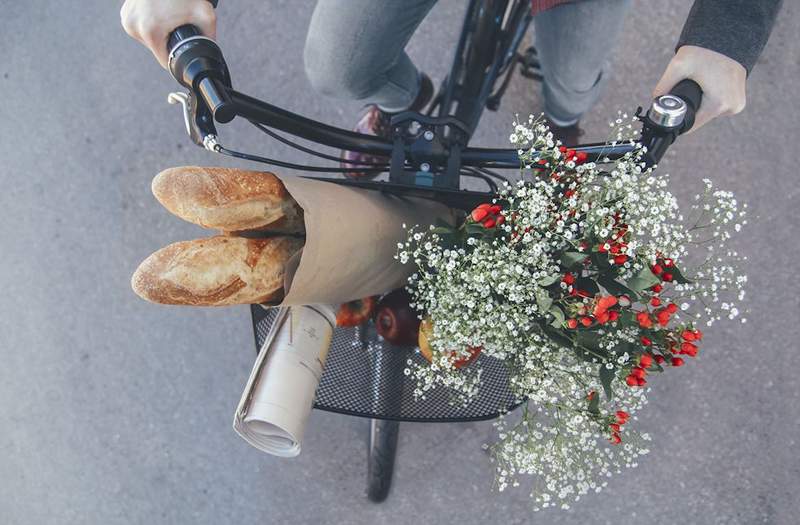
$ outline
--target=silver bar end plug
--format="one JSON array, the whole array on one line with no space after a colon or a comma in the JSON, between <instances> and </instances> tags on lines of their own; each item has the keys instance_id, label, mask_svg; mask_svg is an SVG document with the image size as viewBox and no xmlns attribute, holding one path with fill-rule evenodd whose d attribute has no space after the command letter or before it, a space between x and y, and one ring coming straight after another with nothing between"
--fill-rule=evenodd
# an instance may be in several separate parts
<instances>
[{"instance_id":1,"label":"silver bar end plug","mask_svg":"<svg viewBox=\"0 0 800 525\"><path fill-rule=\"evenodd\" d=\"M670 94L659 96L654 100L647 114L648 118L654 123L661 126L669 128L676 127L683 123L687 110L687 105L681 98Z\"/></svg>"}]
</instances>

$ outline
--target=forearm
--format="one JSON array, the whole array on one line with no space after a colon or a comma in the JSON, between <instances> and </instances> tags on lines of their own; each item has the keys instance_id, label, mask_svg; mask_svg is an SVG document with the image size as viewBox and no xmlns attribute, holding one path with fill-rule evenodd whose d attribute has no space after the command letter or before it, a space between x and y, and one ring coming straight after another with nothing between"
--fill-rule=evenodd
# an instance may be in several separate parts
<instances>
[{"instance_id":1,"label":"forearm","mask_svg":"<svg viewBox=\"0 0 800 525\"><path fill-rule=\"evenodd\" d=\"M677 46L692 45L718 52L740 63L749 73L760 55L768 39L783 0L695 0L680 37Z\"/></svg>"}]
</instances>

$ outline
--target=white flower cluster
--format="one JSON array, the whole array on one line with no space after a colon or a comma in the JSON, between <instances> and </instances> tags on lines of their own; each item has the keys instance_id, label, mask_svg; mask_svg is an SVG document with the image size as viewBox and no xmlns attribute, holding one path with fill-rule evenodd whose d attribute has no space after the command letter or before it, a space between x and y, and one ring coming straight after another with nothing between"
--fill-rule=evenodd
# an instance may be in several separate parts
<instances>
[{"instance_id":1,"label":"white flower cluster","mask_svg":"<svg viewBox=\"0 0 800 525\"><path fill-rule=\"evenodd\" d=\"M510 385L517 397L526 400L518 422L509 414L497 423L500 441L492 446L499 489L517 485L519 474L535 475L534 509L556 506L566 508L586 492L602 490L606 478L626 467L634 467L639 456L646 453L649 436L619 426L645 405L647 388L630 388L624 378L644 350L629 297L623 298L633 313L627 318L594 325L590 343L575 336L566 326L577 317L588 318L603 294L618 294L613 289L585 294L568 277L593 282L600 274L588 265L564 274L564 254L577 254L577 258L602 255L607 270L624 283L664 259L684 260L702 243L714 249L692 275L687 270L668 292L681 311L674 315L694 322L699 318L736 317L746 281L731 263L738 255L724 248L731 228L737 231L746 223L733 195L708 187L696 207L699 213L694 226L687 227L664 177L658 177L643 163L644 149L639 146L619 159L590 162L561 146L541 122L531 117L526 124L516 123L511 138L523 162L522 181L505 187L493 204L501 206L503 220L484 232L474 215L454 233L431 227L428 231L411 228L408 241L399 245L398 259L417 268L409 281L414 305L434 327L432 363L424 367L410 362L406 373L415 375L417 397L436 387L447 387L466 404L482 387L480 365L458 367L456 361L469 355L468 348L481 347L483 356L503 361L509 369ZM635 131L631 119L622 114L615 124L616 138L611 144L629 143ZM703 313L691 310L696 301L703 305Z\"/></svg>"}]
</instances>

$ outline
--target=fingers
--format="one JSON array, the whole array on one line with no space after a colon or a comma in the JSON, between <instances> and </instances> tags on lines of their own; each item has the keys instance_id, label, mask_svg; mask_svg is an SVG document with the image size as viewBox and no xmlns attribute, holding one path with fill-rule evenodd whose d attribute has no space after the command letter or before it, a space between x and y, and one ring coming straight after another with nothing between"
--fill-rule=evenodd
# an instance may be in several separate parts
<instances>
[{"instance_id":1,"label":"fingers","mask_svg":"<svg viewBox=\"0 0 800 525\"><path fill-rule=\"evenodd\" d=\"M212 39L216 40L217 36L216 12L210 2L203 0L203 2L196 4L192 23L198 27L202 34Z\"/></svg>"},{"instance_id":2,"label":"fingers","mask_svg":"<svg viewBox=\"0 0 800 525\"><path fill-rule=\"evenodd\" d=\"M167 169L158 174L152 182L152 191L157 199L165 208L178 217L201 226L230 232L264 230L286 234L302 234L304 230L303 211L286 190L282 182L272 173L227 168L187 166Z\"/></svg>"},{"instance_id":3,"label":"fingers","mask_svg":"<svg viewBox=\"0 0 800 525\"><path fill-rule=\"evenodd\" d=\"M682 80L686 78L683 66L680 62L673 59L668 65L654 89L652 95L652 99L667 94L676 85Z\"/></svg>"},{"instance_id":4,"label":"fingers","mask_svg":"<svg viewBox=\"0 0 800 525\"><path fill-rule=\"evenodd\" d=\"M145 45L152 53L162 67L168 68L168 38L171 32L183 25L189 24L197 26L203 34L213 39L216 38L216 14L210 3L206 0L172 0L168 2L157 0L126 0L120 11L121 22L124 29L130 36Z\"/></svg>"}]
</instances>

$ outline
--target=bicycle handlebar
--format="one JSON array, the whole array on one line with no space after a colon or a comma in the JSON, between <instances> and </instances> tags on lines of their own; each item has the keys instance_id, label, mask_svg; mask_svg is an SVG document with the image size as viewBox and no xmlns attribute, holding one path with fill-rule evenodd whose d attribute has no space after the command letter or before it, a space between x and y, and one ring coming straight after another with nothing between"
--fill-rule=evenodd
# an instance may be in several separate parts
<instances>
[{"instance_id":1,"label":"bicycle handlebar","mask_svg":"<svg viewBox=\"0 0 800 525\"><path fill-rule=\"evenodd\" d=\"M205 119L207 129L213 130L213 120L226 124L238 115L312 141L334 147L386 156L392 152L394 145L392 141L373 136L351 132L314 121L237 92L232 89L230 75L221 50L214 40L204 36L194 25L184 25L174 30L168 38L169 70L175 79L194 94L197 101L196 111L201 113L200 120ZM642 143L648 147L648 163L654 164L660 161L667 149L679 135L691 129L702 98L702 89L694 80L686 79L678 83L669 93L655 99L643 120ZM516 155L516 150L504 149L490 150L466 147L462 152L462 161L466 165L478 165L482 162L512 164L511 157ZM584 149L590 154L608 150L597 145L590 145ZM620 147L617 156L626 152ZM204 146L204 140L194 140Z\"/></svg>"},{"instance_id":2,"label":"bicycle handlebar","mask_svg":"<svg viewBox=\"0 0 800 525\"><path fill-rule=\"evenodd\" d=\"M169 69L173 77L182 85L200 96L217 122L224 123L230 122L236 115L236 110L228 94L231 84L228 68L219 46L211 39L204 36L196 26L184 25L174 30L168 38Z\"/></svg>"}]
</instances>

